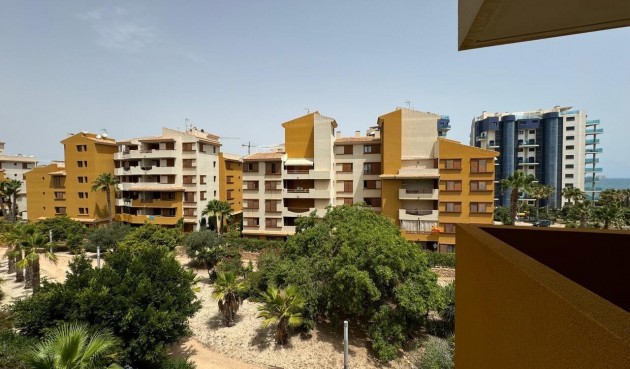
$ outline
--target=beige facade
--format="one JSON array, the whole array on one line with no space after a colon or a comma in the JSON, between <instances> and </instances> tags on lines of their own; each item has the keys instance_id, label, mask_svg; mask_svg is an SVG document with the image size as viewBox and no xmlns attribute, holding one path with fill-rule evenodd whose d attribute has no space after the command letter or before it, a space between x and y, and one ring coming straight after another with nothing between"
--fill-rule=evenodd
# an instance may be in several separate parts
<instances>
[{"instance_id":1,"label":"beige facade","mask_svg":"<svg viewBox=\"0 0 630 369\"><path fill-rule=\"evenodd\" d=\"M28 219L27 210L27 190L25 176L26 173L36 167L38 162L36 158L32 156L24 156L20 154L16 155L8 155L4 153L5 142L0 142L0 171L2 172L0 175L0 180L18 180L22 182L21 188L17 198L18 210L18 216L24 219Z\"/></svg>"}]
</instances>

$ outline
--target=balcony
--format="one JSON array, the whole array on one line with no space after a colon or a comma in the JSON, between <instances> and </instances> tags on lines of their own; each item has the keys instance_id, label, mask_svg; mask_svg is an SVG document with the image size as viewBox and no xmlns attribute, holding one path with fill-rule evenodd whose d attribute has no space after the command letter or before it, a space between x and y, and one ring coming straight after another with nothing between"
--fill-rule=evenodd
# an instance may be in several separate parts
<instances>
[{"instance_id":1,"label":"balcony","mask_svg":"<svg viewBox=\"0 0 630 369\"><path fill-rule=\"evenodd\" d=\"M457 226L457 287L455 292L457 301L455 334L457 350L455 367L460 369L477 368L627 368L630 361L629 337L630 327L630 303L627 284L612 281L630 281L630 269L626 267L630 254L630 233L621 231L586 230L557 228L537 229L532 227L478 226L465 224Z\"/></svg>"},{"instance_id":2,"label":"balcony","mask_svg":"<svg viewBox=\"0 0 630 369\"><path fill-rule=\"evenodd\" d=\"M585 172L589 173L593 173L602 172L603 170L603 168L587 168L589 167L585 168Z\"/></svg>"},{"instance_id":3,"label":"balcony","mask_svg":"<svg viewBox=\"0 0 630 369\"><path fill-rule=\"evenodd\" d=\"M600 124L600 120L598 119L596 120L587 120L586 125L589 126L599 125Z\"/></svg>"},{"instance_id":4,"label":"balcony","mask_svg":"<svg viewBox=\"0 0 630 369\"><path fill-rule=\"evenodd\" d=\"M174 158L178 155L176 150L130 150L123 152L118 152L114 154L114 160L129 159L156 158Z\"/></svg>"},{"instance_id":5,"label":"balcony","mask_svg":"<svg viewBox=\"0 0 630 369\"><path fill-rule=\"evenodd\" d=\"M534 166L540 164L534 160L536 159L530 159L526 161L524 160L519 160L517 161L517 165L522 166Z\"/></svg>"},{"instance_id":6,"label":"balcony","mask_svg":"<svg viewBox=\"0 0 630 369\"><path fill-rule=\"evenodd\" d=\"M126 182L118 184L119 190L126 191L179 191L184 189L182 187L175 184L164 183L152 182L142 182L132 183Z\"/></svg>"},{"instance_id":7,"label":"balcony","mask_svg":"<svg viewBox=\"0 0 630 369\"><path fill-rule=\"evenodd\" d=\"M292 188L288 189L283 189L283 198L292 198L309 199L322 198L326 199L331 197L330 191L326 190L321 190L302 188Z\"/></svg>"},{"instance_id":8,"label":"balcony","mask_svg":"<svg viewBox=\"0 0 630 369\"><path fill-rule=\"evenodd\" d=\"M323 217L326 213L326 209L307 208L293 207L286 207L283 211L282 216L288 217L309 216L312 211L316 211L316 215L319 217Z\"/></svg>"},{"instance_id":9,"label":"balcony","mask_svg":"<svg viewBox=\"0 0 630 369\"><path fill-rule=\"evenodd\" d=\"M586 135L589 135L600 134L604 133L604 130L602 128L594 129L596 128L592 128L590 129L586 129L585 131Z\"/></svg>"},{"instance_id":10,"label":"balcony","mask_svg":"<svg viewBox=\"0 0 630 369\"><path fill-rule=\"evenodd\" d=\"M587 148L585 151L586 154L593 154L602 153L603 151L603 149L601 148Z\"/></svg>"},{"instance_id":11,"label":"balcony","mask_svg":"<svg viewBox=\"0 0 630 369\"><path fill-rule=\"evenodd\" d=\"M439 190L437 189L416 189L414 190L410 189L406 189L402 188L404 189L399 189L399 200L438 200Z\"/></svg>"},{"instance_id":12,"label":"balcony","mask_svg":"<svg viewBox=\"0 0 630 369\"><path fill-rule=\"evenodd\" d=\"M490 140L488 143L487 147L490 148L499 148L499 146L495 140Z\"/></svg>"},{"instance_id":13,"label":"balcony","mask_svg":"<svg viewBox=\"0 0 630 369\"><path fill-rule=\"evenodd\" d=\"M598 158L587 158L585 161L586 164L590 164L599 163L600 159Z\"/></svg>"},{"instance_id":14,"label":"balcony","mask_svg":"<svg viewBox=\"0 0 630 369\"><path fill-rule=\"evenodd\" d=\"M600 177L596 176L589 176L585 177L585 182L588 183L596 182L600 181Z\"/></svg>"},{"instance_id":15,"label":"balcony","mask_svg":"<svg viewBox=\"0 0 630 369\"><path fill-rule=\"evenodd\" d=\"M287 169L282 171L282 175L283 179L292 180L292 179L296 180L303 179L330 179L333 169L330 171L316 171L312 169L308 170L302 169Z\"/></svg>"},{"instance_id":16,"label":"balcony","mask_svg":"<svg viewBox=\"0 0 630 369\"><path fill-rule=\"evenodd\" d=\"M589 139L585 141L586 146L587 145L591 145L598 144L600 143L600 140L598 139Z\"/></svg>"},{"instance_id":17,"label":"balcony","mask_svg":"<svg viewBox=\"0 0 630 369\"><path fill-rule=\"evenodd\" d=\"M116 214L115 220L119 222L125 222L131 224L136 224L141 225L146 223L150 223L160 225L177 225L179 218L175 216L148 215L142 215L120 214Z\"/></svg>"},{"instance_id":18,"label":"balcony","mask_svg":"<svg viewBox=\"0 0 630 369\"><path fill-rule=\"evenodd\" d=\"M399 220L405 220L428 221L438 221L439 211L437 210L429 210L407 209L399 209Z\"/></svg>"},{"instance_id":19,"label":"balcony","mask_svg":"<svg viewBox=\"0 0 630 369\"><path fill-rule=\"evenodd\" d=\"M518 142L518 146L521 147L537 147L539 146L534 139L531 139L527 140L519 140Z\"/></svg>"},{"instance_id":20,"label":"balcony","mask_svg":"<svg viewBox=\"0 0 630 369\"><path fill-rule=\"evenodd\" d=\"M603 188L601 187L585 186L585 192L598 192L603 190Z\"/></svg>"}]
</instances>

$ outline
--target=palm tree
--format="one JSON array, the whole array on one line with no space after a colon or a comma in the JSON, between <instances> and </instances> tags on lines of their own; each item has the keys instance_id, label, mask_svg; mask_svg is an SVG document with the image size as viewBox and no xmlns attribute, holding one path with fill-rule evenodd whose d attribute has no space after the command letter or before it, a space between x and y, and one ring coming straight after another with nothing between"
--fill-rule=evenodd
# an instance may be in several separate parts
<instances>
[{"instance_id":1,"label":"palm tree","mask_svg":"<svg viewBox=\"0 0 630 369\"><path fill-rule=\"evenodd\" d=\"M528 193L531 196L536 200L536 217L539 218L539 203L541 199L547 199L553 194L554 190L553 186L549 185L542 184L536 183L532 183L529 188ZM548 212L548 202L547 204L547 214Z\"/></svg>"},{"instance_id":2,"label":"palm tree","mask_svg":"<svg viewBox=\"0 0 630 369\"><path fill-rule=\"evenodd\" d=\"M5 209L5 204L9 204L9 197L7 193L7 187L8 181L0 181L0 213L7 218L7 212L3 209Z\"/></svg>"},{"instance_id":3,"label":"palm tree","mask_svg":"<svg viewBox=\"0 0 630 369\"><path fill-rule=\"evenodd\" d=\"M228 216L232 211L230 204L226 202L214 199L209 201L206 207L202 213L203 216L210 215L216 217L217 233L221 235L221 225L222 227L224 217Z\"/></svg>"},{"instance_id":4,"label":"palm tree","mask_svg":"<svg viewBox=\"0 0 630 369\"><path fill-rule=\"evenodd\" d=\"M21 247L25 250L26 254L23 260L18 263L18 267L30 267L31 273L31 281L33 292L33 294L37 293L40 288L41 281L40 270L39 253L43 251L45 257L54 262L56 262L57 258L46 246L48 245L48 240L40 234L35 232L27 235L21 240Z\"/></svg>"},{"instance_id":5,"label":"palm tree","mask_svg":"<svg viewBox=\"0 0 630 369\"><path fill-rule=\"evenodd\" d=\"M592 218L594 210L593 202L589 200L585 199L584 201L576 202L573 206L569 207L567 217L572 220L578 220L580 228L586 228L590 219Z\"/></svg>"},{"instance_id":6,"label":"palm tree","mask_svg":"<svg viewBox=\"0 0 630 369\"><path fill-rule=\"evenodd\" d=\"M219 309L223 315L226 322L226 326L230 327L235 324L234 317L242 302L240 294L246 290L245 285L242 281L238 282L236 280L236 276L233 272L217 273L217 279L214 285L214 290L211 296L216 300L218 300L218 305Z\"/></svg>"},{"instance_id":7,"label":"palm tree","mask_svg":"<svg viewBox=\"0 0 630 369\"><path fill-rule=\"evenodd\" d=\"M573 201L574 202L582 201L585 199L585 195L583 191L576 187L566 187L562 189L562 196L568 200L569 205L571 205Z\"/></svg>"},{"instance_id":8,"label":"palm tree","mask_svg":"<svg viewBox=\"0 0 630 369\"><path fill-rule=\"evenodd\" d=\"M596 207L594 211L594 216L597 221L602 223L604 229L608 229L612 226L618 226L624 221L625 215L623 208L619 204L613 203L606 203L606 204Z\"/></svg>"},{"instance_id":9,"label":"palm tree","mask_svg":"<svg viewBox=\"0 0 630 369\"><path fill-rule=\"evenodd\" d=\"M8 199L8 215L7 219L11 222L15 222L17 219L18 207L17 202L17 198L20 192L22 182L18 180L10 179L12 180L5 181L3 187L3 191L5 195Z\"/></svg>"},{"instance_id":10,"label":"palm tree","mask_svg":"<svg viewBox=\"0 0 630 369\"><path fill-rule=\"evenodd\" d=\"M285 344L288 339L288 327L296 327L302 324L302 311L305 305L305 300L299 293L296 287L291 285L282 291L270 285L266 293L261 293L265 303L257 309L259 310L258 318L264 318L263 326L267 327L273 323L277 323L275 337L277 344Z\"/></svg>"},{"instance_id":11,"label":"palm tree","mask_svg":"<svg viewBox=\"0 0 630 369\"><path fill-rule=\"evenodd\" d=\"M24 355L24 361L33 368L40 369L84 369L93 368L96 361L109 358L109 360L113 359L116 355L112 351L116 349L117 342L115 338L109 334L101 331L90 334L86 326L65 324L53 330L44 341L37 343L28 349ZM123 369L118 364L111 364L107 369Z\"/></svg>"},{"instance_id":12,"label":"palm tree","mask_svg":"<svg viewBox=\"0 0 630 369\"><path fill-rule=\"evenodd\" d=\"M504 190L511 189L510 198L510 218L513 225L515 221L517 213L519 193L528 191L531 185L535 181L535 177L532 175L527 175L521 171L516 171L515 173L500 181L501 187Z\"/></svg>"},{"instance_id":13,"label":"palm tree","mask_svg":"<svg viewBox=\"0 0 630 369\"><path fill-rule=\"evenodd\" d=\"M113 221L113 217L111 199L111 192L113 187L115 193L118 190L117 185L119 184L119 180L110 173L105 172L99 175L92 185L91 190L93 192L102 191L100 192L105 192L107 204L109 225L111 226Z\"/></svg>"},{"instance_id":14,"label":"palm tree","mask_svg":"<svg viewBox=\"0 0 630 369\"><path fill-rule=\"evenodd\" d=\"M3 235L3 238L9 247L6 254L9 259L9 265L13 264L16 275L15 278L15 282L22 282L25 280L24 275L24 269L20 265L22 258L23 249L22 248L22 241L30 234L34 233L34 227L26 225L17 224L8 232Z\"/></svg>"}]
</instances>

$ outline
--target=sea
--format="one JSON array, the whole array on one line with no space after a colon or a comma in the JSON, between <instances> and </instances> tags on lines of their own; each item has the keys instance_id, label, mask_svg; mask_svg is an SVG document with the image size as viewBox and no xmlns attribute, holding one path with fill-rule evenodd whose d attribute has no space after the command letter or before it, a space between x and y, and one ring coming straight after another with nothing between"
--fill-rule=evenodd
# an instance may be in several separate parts
<instances>
[{"instance_id":1,"label":"sea","mask_svg":"<svg viewBox=\"0 0 630 369\"><path fill-rule=\"evenodd\" d=\"M603 177L598 181L596 186L601 187L604 189L630 189L630 178L613 178Z\"/></svg>"}]
</instances>

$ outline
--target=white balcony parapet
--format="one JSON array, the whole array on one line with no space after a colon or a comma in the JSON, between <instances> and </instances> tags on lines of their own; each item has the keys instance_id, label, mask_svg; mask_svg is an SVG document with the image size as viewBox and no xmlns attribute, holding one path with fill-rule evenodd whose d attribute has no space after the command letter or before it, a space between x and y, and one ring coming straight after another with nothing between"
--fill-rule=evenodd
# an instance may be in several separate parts
<instances>
[{"instance_id":1,"label":"white balcony parapet","mask_svg":"<svg viewBox=\"0 0 630 369\"><path fill-rule=\"evenodd\" d=\"M439 211L437 210L428 210L406 209L399 209L399 220L415 220L434 221L438 221Z\"/></svg>"},{"instance_id":2,"label":"white balcony parapet","mask_svg":"<svg viewBox=\"0 0 630 369\"><path fill-rule=\"evenodd\" d=\"M419 190L406 189L402 188L404 189L399 189L399 200L438 200L439 193L439 189Z\"/></svg>"}]
</instances>

